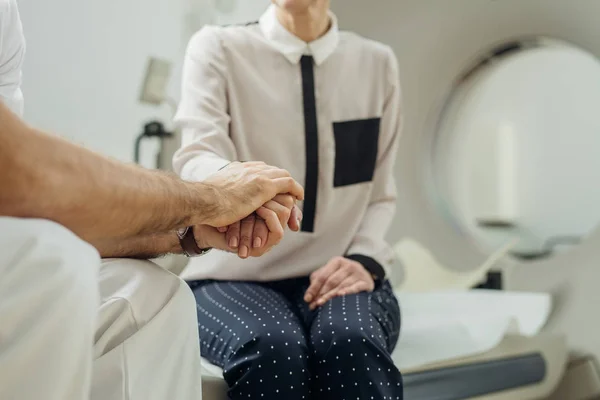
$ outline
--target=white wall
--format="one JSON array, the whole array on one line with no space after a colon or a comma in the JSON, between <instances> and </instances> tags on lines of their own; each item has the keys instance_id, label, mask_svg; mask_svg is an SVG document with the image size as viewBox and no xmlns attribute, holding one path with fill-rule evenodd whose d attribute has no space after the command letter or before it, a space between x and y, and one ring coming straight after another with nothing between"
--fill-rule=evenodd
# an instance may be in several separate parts
<instances>
[{"instance_id":1,"label":"white wall","mask_svg":"<svg viewBox=\"0 0 600 400\"><path fill-rule=\"evenodd\" d=\"M222 25L257 21L260 16L268 6L270 4L270 0L236 0L235 7L230 14L217 14L215 22Z\"/></svg>"},{"instance_id":2,"label":"white wall","mask_svg":"<svg viewBox=\"0 0 600 400\"><path fill-rule=\"evenodd\" d=\"M154 56L168 59L179 64L184 49L183 24L184 4L182 0L20 0L19 4L28 46L24 71L25 118L34 125L53 131L88 147L125 161L132 160L134 138L140 132L144 123L157 117L166 122L170 120L169 109L140 105L137 101L148 56ZM144 146L144 165L153 166L156 146ZM174 81L172 92L177 97L179 83Z\"/></svg>"},{"instance_id":3,"label":"white wall","mask_svg":"<svg viewBox=\"0 0 600 400\"><path fill-rule=\"evenodd\" d=\"M172 98L179 99L180 70L184 49L190 34L206 23L226 24L256 20L269 3L269 0L249 0L237 1L232 12L226 15L216 13L213 0L20 0L19 5L28 45L23 84L26 101L25 118L34 125L52 131L95 150L124 161L132 161L134 138L140 133L144 123L157 118L169 125L172 116L168 107L157 107L142 105L137 101L148 57L153 56L173 61L174 67L170 88ZM142 148L142 164L152 168L155 164L156 142L147 142Z\"/></svg>"},{"instance_id":4,"label":"white wall","mask_svg":"<svg viewBox=\"0 0 600 400\"><path fill-rule=\"evenodd\" d=\"M598 0L528 0L481 1L463 0L444 1L440 0L334 0L332 4L343 27L391 44L398 55L404 92L406 123L397 168L400 191L398 214L389 238L396 240L404 236L410 236L424 243L440 260L458 269L467 269L482 262L485 255L442 218L441 213L432 206L424 163L429 150L427 146L433 130L433 119L438 113L441 102L453 79L480 49L520 35L545 34L572 41L600 56L600 26L597 22L600 6ZM600 356L600 315L595 308L600 302L598 286L600 281L600 232L596 231L585 243L570 252L550 260L516 267L508 276L508 288L518 290L546 291L554 295L555 308L547 330L566 334L572 347Z\"/></svg>"}]
</instances>

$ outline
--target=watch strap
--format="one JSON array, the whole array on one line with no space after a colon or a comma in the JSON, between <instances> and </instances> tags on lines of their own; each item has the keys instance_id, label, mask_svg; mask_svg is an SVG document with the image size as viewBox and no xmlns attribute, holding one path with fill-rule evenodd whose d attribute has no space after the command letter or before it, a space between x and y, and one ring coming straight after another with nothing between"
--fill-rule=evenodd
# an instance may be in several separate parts
<instances>
[{"instance_id":1,"label":"watch strap","mask_svg":"<svg viewBox=\"0 0 600 400\"><path fill-rule=\"evenodd\" d=\"M178 236L183 253L188 257L195 257L203 255L207 253L211 249L201 249L197 244L194 232L194 226L185 228L182 232L178 232Z\"/></svg>"}]
</instances>

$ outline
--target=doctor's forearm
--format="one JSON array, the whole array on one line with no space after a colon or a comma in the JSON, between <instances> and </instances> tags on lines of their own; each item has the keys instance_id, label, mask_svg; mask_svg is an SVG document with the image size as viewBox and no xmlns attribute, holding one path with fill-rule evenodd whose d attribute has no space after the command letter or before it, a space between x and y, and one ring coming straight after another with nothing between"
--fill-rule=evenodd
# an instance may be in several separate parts
<instances>
[{"instance_id":1,"label":"doctor's forearm","mask_svg":"<svg viewBox=\"0 0 600 400\"><path fill-rule=\"evenodd\" d=\"M173 230L181 226L202 223L203 215L209 214L215 206L206 199L208 193L201 184L189 184L169 175L116 162L54 136L29 128L0 103L0 200L0 215L49 219L59 223L70 229L87 241L118 237L129 237L154 232Z\"/></svg>"},{"instance_id":2,"label":"doctor's forearm","mask_svg":"<svg viewBox=\"0 0 600 400\"><path fill-rule=\"evenodd\" d=\"M127 238L115 238L90 241L91 243L98 251L102 258L124 258L147 259L155 258L169 254L178 254L183 253L177 235L173 230L169 232L143 235Z\"/></svg>"},{"instance_id":3,"label":"doctor's forearm","mask_svg":"<svg viewBox=\"0 0 600 400\"><path fill-rule=\"evenodd\" d=\"M91 241L91 243L99 252L103 258L136 258L141 259L156 258L168 254L179 254L184 253L176 231L169 231L123 238L113 238ZM237 249L229 247L225 234L221 233L216 229L212 227L204 225L194 226L193 232L196 243L199 249L215 249L230 252L237 252Z\"/></svg>"}]
</instances>

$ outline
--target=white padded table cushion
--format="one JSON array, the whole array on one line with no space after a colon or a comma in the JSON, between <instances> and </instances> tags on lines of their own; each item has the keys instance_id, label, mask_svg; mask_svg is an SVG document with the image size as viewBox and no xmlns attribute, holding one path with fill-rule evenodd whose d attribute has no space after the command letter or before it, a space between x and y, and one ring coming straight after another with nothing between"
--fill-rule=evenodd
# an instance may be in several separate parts
<instances>
[{"instance_id":1,"label":"white padded table cushion","mask_svg":"<svg viewBox=\"0 0 600 400\"><path fill-rule=\"evenodd\" d=\"M417 294L413 293L396 293L400 303L402 312L402 333L392 357L398 367L403 371L430 364L483 353L496 347L508 333L526 336L537 335L546 322L551 310L551 297L547 294L522 293L487 290L474 290ZM222 369L203 359L202 374L208 377L222 378Z\"/></svg>"}]
</instances>

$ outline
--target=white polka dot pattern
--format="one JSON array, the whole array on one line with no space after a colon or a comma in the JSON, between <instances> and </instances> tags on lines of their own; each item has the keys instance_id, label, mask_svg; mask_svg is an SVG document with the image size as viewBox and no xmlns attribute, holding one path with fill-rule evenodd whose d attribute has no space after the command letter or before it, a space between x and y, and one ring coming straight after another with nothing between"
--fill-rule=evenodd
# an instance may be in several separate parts
<instances>
[{"instance_id":1,"label":"white polka dot pattern","mask_svg":"<svg viewBox=\"0 0 600 400\"><path fill-rule=\"evenodd\" d=\"M400 328L400 309L387 281L373 292L334 298L318 310L310 311L303 298L308 282L307 278L268 283L199 281L189 283L197 299L201 349L203 357L223 368L231 399L349 399L403 399L401 374L392 362L390 355L398 339Z\"/></svg>"}]
</instances>

